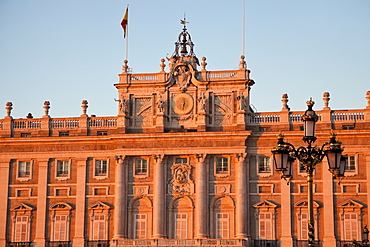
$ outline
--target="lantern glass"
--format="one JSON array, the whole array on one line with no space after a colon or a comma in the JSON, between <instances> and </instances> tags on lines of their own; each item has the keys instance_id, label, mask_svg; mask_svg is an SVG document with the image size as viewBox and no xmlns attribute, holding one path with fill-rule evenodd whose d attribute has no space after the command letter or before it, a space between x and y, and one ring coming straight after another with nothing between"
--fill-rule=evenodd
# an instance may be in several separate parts
<instances>
[{"instance_id":1,"label":"lantern glass","mask_svg":"<svg viewBox=\"0 0 370 247\"><path fill-rule=\"evenodd\" d=\"M341 152L337 152L340 150L328 150L326 154L328 162L329 168L331 170L338 170L340 169L341 157Z\"/></svg>"},{"instance_id":2,"label":"lantern glass","mask_svg":"<svg viewBox=\"0 0 370 247\"><path fill-rule=\"evenodd\" d=\"M348 157L347 155L343 155L341 156L340 165L340 169L339 176L343 177L345 172L345 168L348 161Z\"/></svg>"},{"instance_id":3,"label":"lantern glass","mask_svg":"<svg viewBox=\"0 0 370 247\"><path fill-rule=\"evenodd\" d=\"M286 170L288 161L288 153L283 150L275 150L277 151L273 151L273 161L276 171L282 171Z\"/></svg>"},{"instance_id":4,"label":"lantern glass","mask_svg":"<svg viewBox=\"0 0 370 247\"><path fill-rule=\"evenodd\" d=\"M293 173L293 167L295 160L295 158L291 156L289 156L288 159L287 164L287 168L284 174L285 179L286 178L288 178L292 177Z\"/></svg>"},{"instance_id":5,"label":"lantern glass","mask_svg":"<svg viewBox=\"0 0 370 247\"><path fill-rule=\"evenodd\" d=\"M314 120L308 119L304 121L304 136L307 137L314 137L315 135L315 128L316 122Z\"/></svg>"}]
</instances>

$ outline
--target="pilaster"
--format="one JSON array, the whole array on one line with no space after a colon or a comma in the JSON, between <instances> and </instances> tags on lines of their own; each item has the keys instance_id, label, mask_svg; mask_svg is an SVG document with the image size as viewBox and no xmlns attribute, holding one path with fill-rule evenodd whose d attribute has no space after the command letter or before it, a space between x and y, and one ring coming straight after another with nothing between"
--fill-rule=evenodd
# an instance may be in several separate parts
<instances>
[{"instance_id":1,"label":"pilaster","mask_svg":"<svg viewBox=\"0 0 370 247\"><path fill-rule=\"evenodd\" d=\"M113 239L116 240L127 238L127 180L127 167L125 164L125 156L115 156L116 161L115 174L115 194L114 217L114 232Z\"/></svg>"},{"instance_id":2,"label":"pilaster","mask_svg":"<svg viewBox=\"0 0 370 247\"><path fill-rule=\"evenodd\" d=\"M292 232L292 216L293 208L292 210L291 191L291 183L287 184L286 180L281 180L281 231L281 235L282 247L292 247L293 245Z\"/></svg>"},{"instance_id":3,"label":"pilaster","mask_svg":"<svg viewBox=\"0 0 370 247\"><path fill-rule=\"evenodd\" d=\"M12 122L13 118L9 116L6 116L3 121L3 125L1 130L0 128L0 137L11 137L12 135Z\"/></svg>"},{"instance_id":4,"label":"pilaster","mask_svg":"<svg viewBox=\"0 0 370 247\"><path fill-rule=\"evenodd\" d=\"M166 201L165 182L164 159L164 155L154 155L155 162L154 173L154 187L153 210L153 234L152 238L156 239L160 239L165 238L166 220Z\"/></svg>"},{"instance_id":5,"label":"pilaster","mask_svg":"<svg viewBox=\"0 0 370 247\"><path fill-rule=\"evenodd\" d=\"M49 159L42 160L38 159L38 174L39 172L38 181L38 185L37 208L36 215L37 213L36 222L36 233L34 241L36 243L35 247L41 247L46 246L46 224L48 220L47 215L47 205L48 175L48 171Z\"/></svg>"},{"instance_id":6,"label":"pilaster","mask_svg":"<svg viewBox=\"0 0 370 247\"><path fill-rule=\"evenodd\" d=\"M333 178L331 173L327 170L328 164L325 159L321 164L323 172L323 204L325 205L323 208L323 218L324 226L322 227L324 232L323 239L323 247L331 247L336 246L335 225L334 209L336 205L334 205L333 182Z\"/></svg>"},{"instance_id":7,"label":"pilaster","mask_svg":"<svg viewBox=\"0 0 370 247\"><path fill-rule=\"evenodd\" d=\"M76 195L76 212L75 233L73 241L74 246L85 246L85 227L87 224L85 216L86 207L85 202L86 204L86 179L87 159L85 158L78 158L77 161L77 172Z\"/></svg>"},{"instance_id":8,"label":"pilaster","mask_svg":"<svg viewBox=\"0 0 370 247\"><path fill-rule=\"evenodd\" d=\"M369 181L370 181L370 152L366 152L368 153L365 153L365 159L366 175L366 180ZM370 182L367 182L367 205L370 205L370 196L369 191L370 193ZM368 217L367 220L367 225L370 226L370 217ZM368 214L369 216L369 212L368 210Z\"/></svg>"},{"instance_id":9,"label":"pilaster","mask_svg":"<svg viewBox=\"0 0 370 247\"><path fill-rule=\"evenodd\" d=\"M240 154L235 154L236 176L236 189L235 193L236 201L236 238L242 239L246 239L248 237L247 230L247 223L246 219L247 213L247 195L248 197L247 190L247 168L245 163L246 153L242 153Z\"/></svg>"},{"instance_id":10,"label":"pilaster","mask_svg":"<svg viewBox=\"0 0 370 247\"><path fill-rule=\"evenodd\" d=\"M1 194L0 199L0 218L2 222L0 225L0 246L6 246L7 240L6 236L7 232L7 228L10 224L10 222L8 222L7 214L8 210L9 184L9 176L10 164L10 160L1 160L0 163L0 182L1 180L0 187Z\"/></svg>"},{"instance_id":11,"label":"pilaster","mask_svg":"<svg viewBox=\"0 0 370 247\"><path fill-rule=\"evenodd\" d=\"M208 212L208 182L207 171L206 154L196 154L197 163L196 166L195 202L195 213L196 211L195 220L195 238L199 239L203 239L208 238L209 235L207 227L209 226L207 218Z\"/></svg>"}]
</instances>

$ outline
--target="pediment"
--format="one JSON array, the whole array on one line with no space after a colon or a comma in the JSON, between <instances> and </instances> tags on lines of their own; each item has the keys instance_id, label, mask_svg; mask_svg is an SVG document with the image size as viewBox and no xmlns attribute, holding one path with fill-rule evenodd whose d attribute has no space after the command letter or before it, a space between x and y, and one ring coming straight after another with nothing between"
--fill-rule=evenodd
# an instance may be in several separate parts
<instances>
[{"instance_id":1,"label":"pediment","mask_svg":"<svg viewBox=\"0 0 370 247\"><path fill-rule=\"evenodd\" d=\"M48 208L51 210L72 210L73 208L73 206L69 204L64 202L59 202L61 203L57 203L53 205L50 207Z\"/></svg>"},{"instance_id":2,"label":"pediment","mask_svg":"<svg viewBox=\"0 0 370 247\"><path fill-rule=\"evenodd\" d=\"M363 208L364 206L363 204L355 200L352 200L350 199L338 205L338 207L349 208Z\"/></svg>"},{"instance_id":3,"label":"pediment","mask_svg":"<svg viewBox=\"0 0 370 247\"><path fill-rule=\"evenodd\" d=\"M278 204L274 202L269 200L264 200L266 201L263 201L253 205L256 208L275 208L279 206Z\"/></svg>"},{"instance_id":4,"label":"pediment","mask_svg":"<svg viewBox=\"0 0 370 247\"><path fill-rule=\"evenodd\" d=\"M100 201L98 202L92 206L91 205L90 209L96 210L103 209L101 210L107 209L111 209L114 207L109 204L104 202L100 202Z\"/></svg>"},{"instance_id":5,"label":"pediment","mask_svg":"<svg viewBox=\"0 0 370 247\"><path fill-rule=\"evenodd\" d=\"M293 206L298 207L308 207L308 201L304 200L298 202ZM313 207L316 208L320 207L320 204L316 201L314 199L313 203Z\"/></svg>"},{"instance_id":6,"label":"pediment","mask_svg":"<svg viewBox=\"0 0 370 247\"><path fill-rule=\"evenodd\" d=\"M29 204L23 203L13 208L12 211L30 211L35 210L35 207Z\"/></svg>"}]
</instances>

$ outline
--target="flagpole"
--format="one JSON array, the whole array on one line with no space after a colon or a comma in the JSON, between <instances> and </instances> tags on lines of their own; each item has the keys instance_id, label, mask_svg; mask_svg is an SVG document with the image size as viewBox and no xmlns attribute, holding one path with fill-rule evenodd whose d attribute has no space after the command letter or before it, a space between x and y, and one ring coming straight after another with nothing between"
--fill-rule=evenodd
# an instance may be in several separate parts
<instances>
[{"instance_id":1,"label":"flagpole","mask_svg":"<svg viewBox=\"0 0 370 247\"><path fill-rule=\"evenodd\" d=\"M245 0L242 0L242 55L245 55Z\"/></svg>"},{"instance_id":2,"label":"flagpole","mask_svg":"<svg viewBox=\"0 0 370 247\"><path fill-rule=\"evenodd\" d=\"M126 34L126 59L128 62L128 39L129 35L128 37L129 31L129 24L127 21ZM127 13L127 19L129 15L129 10ZM127 8L126 8L128 11L129 4L127 4Z\"/></svg>"}]
</instances>

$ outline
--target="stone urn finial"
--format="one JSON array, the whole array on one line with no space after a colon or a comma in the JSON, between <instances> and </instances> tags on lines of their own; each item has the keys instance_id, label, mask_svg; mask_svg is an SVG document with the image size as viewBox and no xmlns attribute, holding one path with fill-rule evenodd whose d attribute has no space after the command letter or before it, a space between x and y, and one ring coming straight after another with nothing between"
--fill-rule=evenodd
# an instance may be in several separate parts
<instances>
[{"instance_id":1,"label":"stone urn finial","mask_svg":"<svg viewBox=\"0 0 370 247\"><path fill-rule=\"evenodd\" d=\"M11 112L13 108L12 106L13 106L12 102L7 102L6 105L5 110L6 108L6 111L7 117L11 117Z\"/></svg>"},{"instance_id":2,"label":"stone urn finial","mask_svg":"<svg viewBox=\"0 0 370 247\"><path fill-rule=\"evenodd\" d=\"M206 61L206 57L202 57L202 61L203 61L201 64L203 72L204 70L205 72L207 64Z\"/></svg>"},{"instance_id":3,"label":"stone urn finial","mask_svg":"<svg viewBox=\"0 0 370 247\"><path fill-rule=\"evenodd\" d=\"M164 72L165 70L166 64L165 63L165 59L162 58L160 61L161 61L160 68L161 66L161 72Z\"/></svg>"},{"instance_id":4,"label":"stone urn finial","mask_svg":"<svg viewBox=\"0 0 370 247\"><path fill-rule=\"evenodd\" d=\"M329 108L330 94L329 92L324 92L323 94L324 108Z\"/></svg>"},{"instance_id":5,"label":"stone urn finial","mask_svg":"<svg viewBox=\"0 0 370 247\"><path fill-rule=\"evenodd\" d=\"M240 58L241 59L239 63L239 68L242 69L246 69L246 67L245 56L243 55L241 55Z\"/></svg>"},{"instance_id":6,"label":"stone urn finial","mask_svg":"<svg viewBox=\"0 0 370 247\"><path fill-rule=\"evenodd\" d=\"M128 71L128 60L124 60L123 63L124 61L124 65L122 67L122 71L125 73L129 72Z\"/></svg>"},{"instance_id":7,"label":"stone urn finial","mask_svg":"<svg viewBox=\"0 0 370 247\"><path fill-rule=\"evenodd\" d=\"M49 117L50 102L48 101L44 101L44 107L43 105L44 111L44 117Z\"/></svg>"},{"instance_id":8,"label":"stone urn finial","mask_svg":"<svg viewBox=\"0 0 370 247\"><path fill-rule=\"evenodd\" d=\"M283 108L281 109L285 109L290 110L289 106L288 105L288 100L289 102L288 95L289 94L283 94L282 97L281 101L282 103Z\"/></svg>"},{"instance_id":9,"label":"stone urn finial","mask_svg":"<svg viewBox=\"0 0 370 247\"><path fill-rule=\"evenodd\" d=\"M81 107L82 109L82 115L80 116L87 116L86 112L87 114L88 102L87 100L83 100L82 103Z\"/></svg>"}]
</instances>

